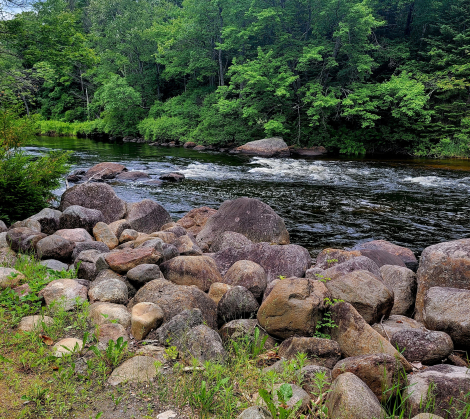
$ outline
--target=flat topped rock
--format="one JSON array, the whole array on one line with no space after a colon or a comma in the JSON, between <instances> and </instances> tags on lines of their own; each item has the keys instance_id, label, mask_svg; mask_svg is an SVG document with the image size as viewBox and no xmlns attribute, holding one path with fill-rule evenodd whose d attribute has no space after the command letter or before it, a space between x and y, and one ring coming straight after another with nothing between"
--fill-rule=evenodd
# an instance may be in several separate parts
<instances>
[{"instance_id":1,"label":"flat topped rock","mask_svg":"<svg viewBox=\"0 0 470 419\"><path fill-rule=\"evenodd\" d=\"M155 358L147 356L135 356L125 362L113 371L107 382L114 386L115 386L124 382L142 382L149 381L158 374L155 364L157 361Z\"/></svg>"},{"instance_id":2,"label":"flat topped rock","mask_svg":"<svg viewBox=\"0 0 470 419\"><path fill-rule=\"evenodd\" d=\"M249 142L231 151L232 153L258 156L269 157L286 157L290 155L290 151L287 145L283 139L279 137L268 138Z\"/></svg>"},{"instance_id":3,"label":"flat topped rock","mask_svg":"<svg viewBox=\"0 0 470 419\"><path fill-rule=\"evenodd\" d=\"M96 165L92 167L85 173L84 177L88 179L92 178L95 180L108 179L112 179L121 173L127 171L127 168L123 165L118 163L110 162L103 162Z\"/></svg>"}]
</instances>

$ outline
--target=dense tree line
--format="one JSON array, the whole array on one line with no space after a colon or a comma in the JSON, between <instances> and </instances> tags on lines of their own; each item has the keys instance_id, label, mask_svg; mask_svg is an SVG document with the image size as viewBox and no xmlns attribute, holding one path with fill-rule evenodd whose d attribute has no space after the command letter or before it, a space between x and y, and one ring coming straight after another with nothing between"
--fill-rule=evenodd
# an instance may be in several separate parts
<instances>
[{"instance_id":1,"label":"dense tree line","mask_svg":"<svg viewBox=\"0 0 470 419\"><path fill-rule=\"evenodd\" d=\"M115 135L141 135L150 140L191 140L201 143L234 142L241 143L266 136L281 135L291 144L329 146L348 153L362 153L366 151L402 151L418 155L470 155L470 2L463 0L141 0L47 0L35 3L33 9L1 23L0 63L2 102L18 102L26 113L39 113L43 119L81 124L84 130L95 130Z\"/></svg>"}]
</instances>

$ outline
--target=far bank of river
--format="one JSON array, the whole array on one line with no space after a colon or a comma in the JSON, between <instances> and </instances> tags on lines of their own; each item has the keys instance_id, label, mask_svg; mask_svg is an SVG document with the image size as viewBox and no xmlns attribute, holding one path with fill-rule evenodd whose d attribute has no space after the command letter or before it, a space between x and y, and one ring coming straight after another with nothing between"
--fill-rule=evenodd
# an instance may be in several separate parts
<instances>
[{"instance_id":1,"label":"far bank of river","mask_svg":"<svg viewBox=\"0 0 470 419\"><path fill-rule=\"evenodd\" d=\"M64 149L73 151L71 162L74 169L88 168L95 164L106 161L120 162L130 170L146 171L155 180L163 173L178 171L187 176L183 183L150 184L145 181L134 182L116 181L111 183L120 197L128 201L135 201L150 198L160 202L176 219L193 208L205 205L216 208L225 200L243 196L256 197L267 203L285 219L292 242L306 247L314 254L326 247L351 247L360 242L375 239L384 239L410 248L418 254L428 245L470 236L470 160L460 160L336 158L323 157L313 160L285 158L255 158L212 152L201 152L180 148L152 147L146 144L101 142L88 139L63 137L39 137L26 149L31 153L40 153L49 149Z\"/></svg>"}]
</instances>

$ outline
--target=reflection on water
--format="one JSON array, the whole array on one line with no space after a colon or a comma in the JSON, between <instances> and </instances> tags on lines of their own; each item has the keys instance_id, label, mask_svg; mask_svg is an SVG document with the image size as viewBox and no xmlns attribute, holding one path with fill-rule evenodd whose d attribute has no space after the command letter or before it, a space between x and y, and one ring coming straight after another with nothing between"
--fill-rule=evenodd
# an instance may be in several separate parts
<instances>
[{"instance_id":1,"label":"reflection on water","mask_svg":"<svg viewBox=\"0 0 470 419\"><path fill-rule=\"evenodd\" d=\"M161 148L140 144L114 144L74 138L58 138L40 137L27 150L37 155L48 149L65 149L73 151L72 160L73 168L88 168L97 163L105 161L121 162L131 170L142 170L155 179L162 173L176 170L185 174L187 181L176 184L148 185L145 181L132 183L114 181L112 185L120 197L128 201L136 201L146 198L152 198L164 205L175 219L195 207L206 205L216 208L225 200L242 196L257 197L272 206L285 220L293 242L305 246L314 253L325 247L351 247L359 242L374 239L385 239L411 248L418 253L425 247L442 241L470 237L470 161L413 159L407 160L355 159L336 159L326 158L317 160L252 158L216 153L202 153L181 148Z\"/></svg>"}]
</instances>

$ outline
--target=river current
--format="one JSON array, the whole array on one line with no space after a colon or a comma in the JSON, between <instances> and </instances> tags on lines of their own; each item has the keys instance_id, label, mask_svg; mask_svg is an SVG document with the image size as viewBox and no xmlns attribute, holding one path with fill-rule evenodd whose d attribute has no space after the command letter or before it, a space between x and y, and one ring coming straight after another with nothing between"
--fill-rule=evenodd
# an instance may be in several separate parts
<instances>
[{"instance_id":1,"label":"river current","mask_svg":"<svg viewBox=\"0 0 470 419\"><path fill-rule=\"evenodd\" d=\"M130 170L146 171L155 180L163 173L177 171L186 175L186 181L178 183L149 184L145 181L131 182L110 181L119 197L130 202L151 198L163 205L176 220L195 207L206 206L217 208L223 201L243 196L258 198L270 205L285 221L293 242L307 248L314 254L326 247L343 248L374 239L384 239L410 248L418 254L429 245L450 240L470 237L470 161L459 160L322 158L311 160L285 158L277 159L237 156L214 152L200 152L179 148L161 148L144 144L99 142L87 139L56 137L38 137L27 149L28 153L37 155L52 149L72 150L72 169L87 169L97 163L108 161L120 162ZM59 196L65 189L65 184L56 192Z\"/></svg>"}]
</instances>

